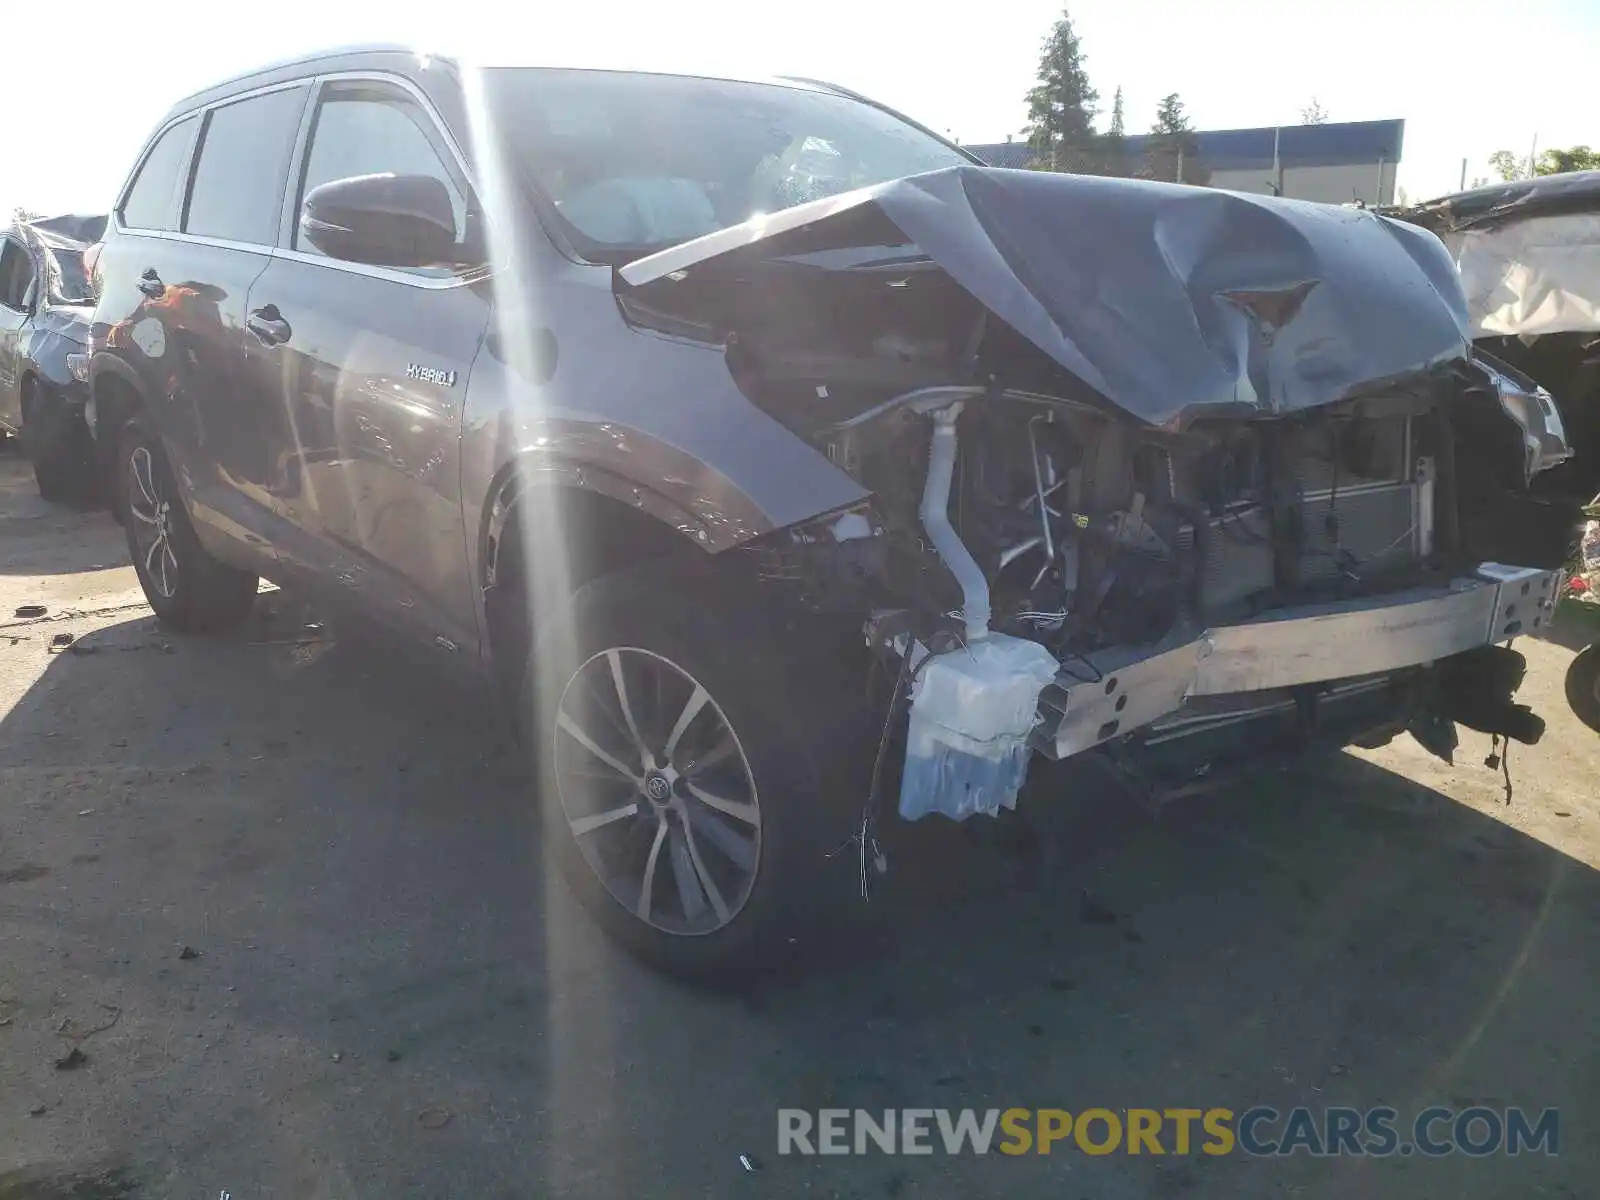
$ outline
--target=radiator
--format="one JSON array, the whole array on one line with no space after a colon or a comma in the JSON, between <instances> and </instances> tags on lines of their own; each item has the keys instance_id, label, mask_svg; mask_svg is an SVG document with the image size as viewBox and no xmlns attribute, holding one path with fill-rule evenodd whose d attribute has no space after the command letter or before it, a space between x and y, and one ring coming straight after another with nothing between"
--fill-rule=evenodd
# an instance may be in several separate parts
<instances>
[{"instance_id":1,"label":"radiator","mask_svg":"<svg viewBox=\"0 0 1600 1200\"><path fill-rule=\"evenodd\" d=\"M1210 521L1204 561L1201 565L1200 601L1203 612L1212 613L1230 608L1242 601L1272 588L1274 584L1274 557L1267 514L1260 507L1249 507L1227 513Z\"/></svg>"},{"instance_id":2,"label":"radiator","mask_svg":"<svg viewBox=\"0 0 1600 1200\"><path fill-rule=\"evenodd\" d=\"M1365 471L1357 474L1347 462L1335 465L1331 445L1308 444L1295 472L1300 504L1301 553L1295 579L1276 580L1268 514L1263 507L1241 504L1210 520L1204 561L1200 565L1200 601L1204 612L1215 615L1272 589L1276 582L1288 587L1327 583L1342 576L1357 579L1405 568L1432 552L1432 466L1425 460L1413 461L1411 429L1406 418L1371 421L1363 432L1372 444L1364 458ZM1186 527L1179 536L1179 547L1188 552L1193 546L1192 531Z\"/></svg>"},{"instance_id":3,"label":"radiator","mask_svg":"<svg viewBox=\"0 0 1600 1200\"><path fill-rule=\"evenodd\" d=\"M1322 582L1344 574L1360 577L1373 572L1382 573L1417 562L1423 547L1418 525L1418 485L1409 482L1306 495L1302 509L1303 553L1300 564L1301 580L1307 583Z\"/></svg>"}]
</instances>

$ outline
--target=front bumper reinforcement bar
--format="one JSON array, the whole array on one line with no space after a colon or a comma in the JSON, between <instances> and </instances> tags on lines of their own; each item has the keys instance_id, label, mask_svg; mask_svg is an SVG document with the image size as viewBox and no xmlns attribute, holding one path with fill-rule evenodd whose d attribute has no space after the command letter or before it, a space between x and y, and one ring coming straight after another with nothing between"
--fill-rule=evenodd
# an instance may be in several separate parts
<instances>
[{"instance_id":1,"label":"front bumper reinforcement bar","mask_svg":"<svg viewBox=\"0 0 1600 1200\"><path fill-rule=\"evenodd\" d=\"M1373 675L1431 663L1471 649L1542 630L1553 616L1564 572L1483 563L1471 574L1442 585L1376 597L1280 610L1240 624L1213 627L1179 642L1138 649L1113 648L1068 661L1040 697L1041 722L1030 738L1035 749L1052 759L1067 758L1180 710L1190 697L1240 694Z\"/></svg>"}]
</instances>

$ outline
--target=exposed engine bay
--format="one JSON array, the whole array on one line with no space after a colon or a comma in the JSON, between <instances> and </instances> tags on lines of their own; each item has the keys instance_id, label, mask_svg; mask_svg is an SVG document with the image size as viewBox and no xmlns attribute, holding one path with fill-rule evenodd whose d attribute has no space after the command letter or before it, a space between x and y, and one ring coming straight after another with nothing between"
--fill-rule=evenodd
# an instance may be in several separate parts
<instances>
[{"instance_id":1,"label":"exposed engine bay","mask_svg":"<svg viewBox=\"0 0 1600 1200\"><path fill-rule=\"evenodd\" d=\"M1402 396L1361 402L1294 421L1205 423L1178 435L1138 429L1088 408L1031 395L975 392L956 420L957 453L949 509L951 524L989 582L992 628L1044 642L1059 653L1085 652L1114 643L1154 643L1184 622L1207 623L1261 613L1293 600L1350 596L1426 575L1434 560L1437 470L1427 401ZM929 421L919 409L957 393L950 388L830 431L825 442L829 455L876 492L885 559L879 579L929 624L959 608L963 598L927 541L918 511L928 459Z\"/></svg>"},{"instance_id":2,"label":"exposed engine bay","mask_svg":"<svg viewBox=\"0 0 1600 1200\"><path fill-rule=\"evenodd\" d=\"M959 818L1012 805L1030 751L1061 758L1099 749L1125 765L1136 748L1148 758L1185 746L1166 790L1180 792L1217 762L1219 733L1260 739L1275 720L1284 745L1302 745L1308 722L1345 740L1383 741L1408 727L1446 758L1456 749L1455 721L1495 735L1537 742L1543 723L1511 699L1521 667L1501 662L1460 672L1478 650L1520 657L1493 644L1549 620L1561 576L1548 568L1479 568L1504 531L1461 519L1459 462L1481 469L1478 493L1493 490L1470 415L1491 418L1492 394L1454 370L1367 397L1279 420L1200 420L1178 433L1137 425L1082 403L993 386L920 388L818 431L815 438L832 460L875 492L872 505L790 533L786 546L764 550L768 577L796 584L814 606L865 614L870 638L914 667L910 731L899 809L908 818L935 811ZM1445 689L1438 662L1472 685Z\"/></svg>"},{"instance_id":3,"label":"exposed engine bay","mask_svg":"<svg viewBox=\"0 0 1600 1200\"><path fill-rule=\"evenodd\" d=\"M1412 730L1439 754L1452 753L1455 724L1534 741L1543 727L1511 698L1519 672L1504 664L1457 673L1472 686L1442 687L1446 663L1502 653L1497 644L1548 621L1576 532L1576 508L1532 494L1531 479L1569 454L1559 416L1536 385L1473 354L1455 268L1431 234L1366 213L1229 194L1037 173L956 169L882 185L688 243L619 269L617 300L635 326L722 346L730 374L744 396L871 493L871 501L787 528L756 546L762 578L797 589L811 607L860 617L870 646L904 665L911 708L900 812L965 816L1012 805L1028 752L1063 759L1095 751L1139 771L1151 750L1287 712L1293 745L1315 731L1342 745ZM1207 752L1178 770L1204 773L1218 757Z\"/></svg>"}]
</instances>

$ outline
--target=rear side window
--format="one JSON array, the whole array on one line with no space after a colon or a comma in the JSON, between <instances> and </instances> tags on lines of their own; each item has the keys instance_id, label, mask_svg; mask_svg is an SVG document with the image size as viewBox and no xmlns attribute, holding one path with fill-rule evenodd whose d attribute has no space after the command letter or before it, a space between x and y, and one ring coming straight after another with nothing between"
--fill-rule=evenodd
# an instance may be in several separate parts
<instances>
[{"instance_id":1,"label":"rear side window","mask_svg":"<svg viewBox=\"0 0 1600 1200\"><path fill-rule=\"evenodd\" d=\"M176 196L178 180L199 123L198 117L189 117L177 123L161 134L144 160L120 210L122 222L132 228L159 230L176 229Z\"/></svg>"},{"instance_id":2,"label":"rear side window","mask_svg":"<svg viewBox=\"0 0 1600 1200\"><path fill-rule=\"evenodd\" d=\"M31 257L25 247L13 239L0 239L0 305L15 310L22 310L30 287L33 282L34 270Z\"/></svg>"},{"instance_id":3,"label":"rear side window","mask_svg":"<svg viewBox=\"0 0 1600 1200\"><path fill-rule=\"evenodd\" d=\"M275 245L288 162L308 90L303 86L263 94L217 108L209 112L194 173L183 228L186 233L254 244Z\"/></svg>"}]
</instances>

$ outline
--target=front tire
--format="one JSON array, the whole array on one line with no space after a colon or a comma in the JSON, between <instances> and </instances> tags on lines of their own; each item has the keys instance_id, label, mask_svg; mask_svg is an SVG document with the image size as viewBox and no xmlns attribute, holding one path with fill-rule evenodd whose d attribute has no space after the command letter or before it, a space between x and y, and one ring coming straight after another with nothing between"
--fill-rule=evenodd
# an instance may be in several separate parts
<instances>
[{"instance_id":1,"label":"front tire","mask_svg":"<svg viewBox=\"0 0 1600 1200\"><path fill-rule=\"evenodd\" d=\"M705 981L742 977L771 960L803 922L818 915L817 889L826 851L849 834L849 804L826 786L819 741L779 619L705 571L654 569L607 576L588 584L539 623L522 690L520 716L544 820L545 845L581 901L606 932L643 960L670 973Z\"/></svg>"},{"instance_id":2,"label":"front tire","mask_svg":"<svg viewBox=\"0 0 1600 1200\"><path fill-rule=\"evenodd\" d=\"M1565 688L1568 702L1578 717L1592 729L1600 733L1600 643L1596 643L1583 650L1573 659L1565 678Z\"/></svg>"},{"instance_id":3,"label":"front tire","mask_svg":"<svg viewBox=\"0 0 1600 1200\"><path fill-rule=\"evenodd\" d=\"M177 484L159 440L138 416L127 422L120 439L116 474L117 500L131 557L147 599L161 623L176 632L217 632L237 627L248 615L258 589L258 576L222 564L202 548L180 498Z\"/></svg>"}]
</instances>

